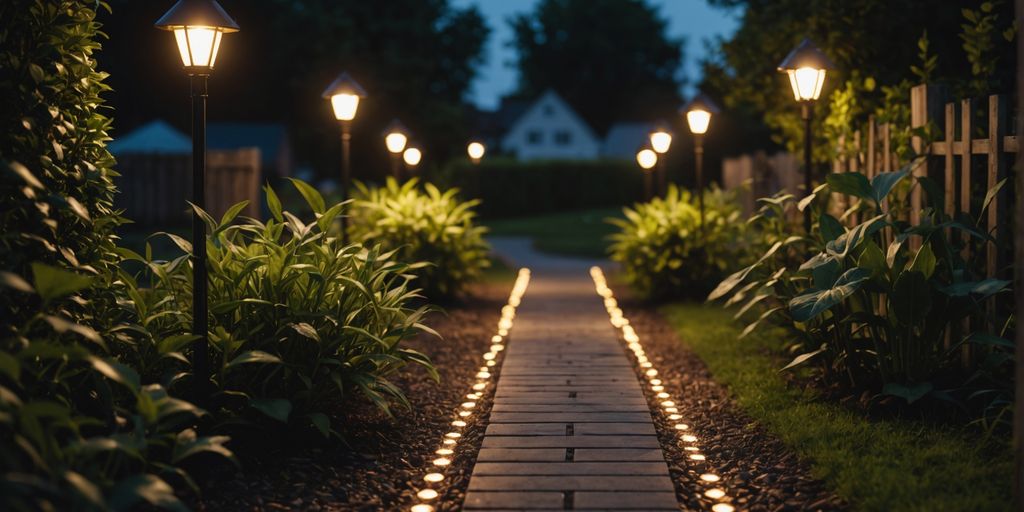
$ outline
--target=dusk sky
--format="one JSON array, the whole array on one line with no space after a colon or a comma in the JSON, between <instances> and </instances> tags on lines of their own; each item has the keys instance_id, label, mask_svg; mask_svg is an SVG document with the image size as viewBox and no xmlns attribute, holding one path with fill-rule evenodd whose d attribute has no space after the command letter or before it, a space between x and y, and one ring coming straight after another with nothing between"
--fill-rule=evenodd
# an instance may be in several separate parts
<instances>
[{"instance_id":1,"label":"dusk sky","mask_svg":"<svg viewBox=\"0 0 1024 512\"><path fill-rule=\"evenodd\" d=\"M531 11L539 0L452 0L454 6L477 5L492 30L486 52L486 62L472 87L471 100L480 107L488 109L496 108L501 97L515 88L517 73L514 68L515 50L507 46L513 36L506 19L512 15ZM673 37L682 36L686 38L684 72L692 84L699 79L699 60L705 56L704 41L720 35L728 37L737 27L737 14L708 6L704 0L646 0L656 6L669 22L668 35Z\"/></svg>"}]
</instances>

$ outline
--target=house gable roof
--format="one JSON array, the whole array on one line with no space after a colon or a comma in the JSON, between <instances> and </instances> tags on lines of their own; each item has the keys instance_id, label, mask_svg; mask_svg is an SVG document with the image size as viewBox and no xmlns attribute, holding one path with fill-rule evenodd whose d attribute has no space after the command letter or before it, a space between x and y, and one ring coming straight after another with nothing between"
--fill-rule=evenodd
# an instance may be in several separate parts
<instances>
[{"instance_id":1,"label":"house gable roof","mask_svg":"<svg viewBox=\"0 0 1024 512\"><path fill-rule=\"evenodd\" d=\"M535 100L510 124L506 134L506 138L517 131L525 120L529 119L540 109L546 104L552 103L577 125L595 142L600 143L601 139L596 134L590 125L581 117L577 113L554 89L549 89Z\"/></svg>"},{"instance_id":2,"label":"house gable roof","mask_svg":"<svg viewBox=\"0 0 1024 512\"><path fill-rule=\"evenodd\" d=\"M157 154L191 154L192 146L191 139L183 133L177 130L165 121L159 119L150 122L123 136L117 137L109 144L109 149L113 155L138 153Z\"/></svg>"},{"instance_id":3,"label":"house gable roof","mask_svg":"<svg viewBox=\"0 0 1024 512\"><path fill-rule=\"evenodd\" d=\"M262 164L271 165L277 160L283 145L287 140L287 129L283 124L265 123L217 122L208 124L207 132L208 148L213 149L236 149L246 147L257 147L260 151Z\"/></svg>"}]
</instances>

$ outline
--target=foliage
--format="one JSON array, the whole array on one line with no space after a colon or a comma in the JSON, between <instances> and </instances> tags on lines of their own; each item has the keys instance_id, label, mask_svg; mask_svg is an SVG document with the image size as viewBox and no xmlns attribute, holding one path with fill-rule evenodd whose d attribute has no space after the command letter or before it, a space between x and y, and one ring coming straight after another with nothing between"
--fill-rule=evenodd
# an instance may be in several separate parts
<instances>
[{"instance_id":1,"label":"foliage","mask_svg":"<svg viewBox=\"0 0 1024 512\"><path fill-rule=\"evenodd\" d=\"M458 187L469 197L479 198L482 202L477 209L483 218L508 218L600 208L619 207L632 203L643 194L642 175L637 169L635 162L611 160L593 161L546 161L518 162L513 159L486 159L476 166L466 162L456 163L448 167L442 181Z\"/></svg>"},{"instance_id":2,"label":"foliage","mask_svg":"<svg viewBox=\"0 0 1024 512\"><path fill-rule=\"evenodd\" d=\"M480 277L482 270L488 266L489 247L483 239L485 228L476 225L474 208L479 204L479 200L461 201L457 197L458 189L452 188L442 192L431 183L424 183L421 190L418 180L413 179L401 184L389 177L384 187L372 188L357 182L355 200L351 209L351 234L355 240L376 244L395 252L398 260L412 263L410 269L417 277L415 283L430 298L452 297L463 290L466 284Z\"/></svg>"},{"instance_id":3,"label":"foliage","mask_svg":"<svg viewBox=\"0 0 1024 512\"><path fill-rule=\"evenodd\" d=\"M295 426L313 427L327 437L332 431L328 414L348 397L364 395L387 413L391 400L407 405L401 390L386 379L390 374L410 363L421 365L436 379L437 375L425 355L402 346L403 341L421 332L434 332L419 322L429 308L410 309L410 301L418 297L404 274L411 266L397 261L378 246L343 245L336 225L345 204L327 205L316 190L301 181L293 180L317 218L308 224L281 208L273 189L265 188L272 218L265 223L253 219L231 224L246 202L233 206L218 222L196 207L212 235L208 242L210 335L216 393L210 398L215 415L235 425L267 425L260 417ZM133 303L139 316L153 319L148 328L183 333L191 323L191 272L188 264L189 242L169 234L186 254L168 261L153 261L138 255L132 257L147 264L154 283L152 293L135 296ZM167 369L173 383L189 378L187 359L180 357L184 340L159 344L159 357L177 359L182 364Z\"/></svg>"},{"instance_id":4,"label":"foliage","mask_svg":"<svg viewBox=\"0 0 1024 512\"><path fill-rule=\"evenodd\" d=\"M1004 325L985 315L984 303L996 294L1006 291L1010 282L976 277L971 265L961 258L961 233L992 243L996 242L966 215L950 220L939 209L925 209L922 223L914 227L895 217L887 206L908 199L898 186L909 174L913 162L900 171L876 175L871 181L859 173L831 174L818 194L845 193L858 200L842 218L860 217L863 221L848 228L828 213L820 213L815 234L822 245L797 267L785 260L785 248L801 238L776 243L754 264L731 275L709 296L709 301L732 295L730 303L745 303L738 316L750 310L762 312L744 333L749 333L767 319L786 327L799 337L792 350L799 353L785 369L817 362L831 381L841 381L853 389L871 389L912 403L924 397L963 404L1009 391L983 388L1007 375L1013 345L1001 337L1005 332L987 332L975 323L968 333L958 329L967 318L991 325ZM961 344L976 344L986 360L970 369L974 374L956 376ZM930 197L942 197L928 178L918 178L918 186L927 187ZM993 399L1002 404L1006 394Z\"/></svg>"},{"instance_id":5,"label":"foliage","mask_svg":"<svg viewBox=\"0 0 1024 512\"><path fill-rule=\"evenodd\" d=\"M999 29L1000 13L997 9L1003 7L1006 2L996 0L992 1L984 1L975 9L965 8L961 10L965 21L961 26L960 38L969 63L972 76L968 83L968 95L979 96L996 87L1010 85L1008 81L1001 82L997 74L999 67L1000 56L997 51L999 42L996 34ZM1004 22L1005 26L1000 36L1005 42L1012 42L1017 31L1011 16Z\"/></svg>"},{"instance_id":6,"label":"foliage","mask_svg":"<svg viewBox=\"0 0 1024 512\"><path fill-rule=\"evenodd\" d=\"M626 280L647 297L660 299L675 296L700 296L707 292L729 270L744 263L749 258L749 249L745 241L746 235L739 209L731 195L715 187L705 192L705 222L702 231L697 198L687 190L671 185L666 195L623 210L625 219L608 219L620 230L610 237L612 243L609 251L613 260L621 264Z\"/></svg>"},{"instance_id":7,"label":"foliage","mask_svg":"<svg viewBox=\"0 0 1024 512\"><path fill-rule=\"evenodd\" d=\"M899 418L864 417L844 403L837 403L815 393L815 388L792 386L787 377L778 373L779 354L785 352L791 333L777 329L764 329L740 338L741 327L730 318L730 313L719 306L681 303L664 306L661 311L688 349L694 351L707 366L715 381L725 386L742 410L812 465L812 472L855 510L897 512L932 510L950 511L1012 510L1013 451L1002 440L985 440L972 429L936 425L929 420L915 421L911 413Z\"/></svg>"},{"instance_id":8,"label":"foliage","mask_svg":"<svg viewBox=\"0 0 1024 512\"><path fill-rule=\"evenodd\" d=\"M549 88L555 89L599 132L605 131L612 123L625 119L651 119L678 107L681 82L677 75L683 61L683 41L666 36L666 22L655 8L640 0L545 0L538 3L533 12L513 17L510 22L514 34L513 45L517 49L520 84L517 94L524 97L535 97Z\"/></svg>"}]
</instances>

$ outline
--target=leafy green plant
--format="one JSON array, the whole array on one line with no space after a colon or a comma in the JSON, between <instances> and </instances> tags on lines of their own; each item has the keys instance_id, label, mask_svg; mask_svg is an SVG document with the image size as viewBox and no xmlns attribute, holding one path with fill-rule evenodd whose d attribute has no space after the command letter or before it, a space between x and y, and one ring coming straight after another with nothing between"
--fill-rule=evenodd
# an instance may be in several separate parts
<instances>
[{"instance_id":1,"label":"leafy green plant","mask_svg":"<svg viewBox=\"0 0 1024 512\"><path fill-rule=\"evenodd\" d=\"M217 392L211 398L213 411L226 422L251 426L266 425L265 418L279 424L312 427L328 437L333 432L329 413L351 397L364 396L387 412L392 400L407 405L403 393L386 378L410 362L422 366L436 380L437 375L426 356L402 345L403 341L422 332L434 333L420 321L430 307L411 308L411 302L419 297L408 281L409 264L396 261L394 251L386 252L379 246L343 245L337 225L344 203L327 206L320 193L302 181L292 180L316 216L309 224L283 209L271 188L265 188L272 219L264 223L254 219L233 223L246 202L231 207L218 222L196 207L211 234L208 242L210 335ZM144 262L153 276L153 291L136 296L133 302L140 317L155 318L148 328L180 333L186 332L191 321L191 275L188 258L192 245L174 235L163 234L172 238L185 254L168 261L154 261L136 254L132 258ZM180 356L191 339L176 336L157 346L160 356L179 359L183 366L173 381L188 378L188 358Z\"/></svg>"},{"instance_id":2,"label":"leafy green plant","mask_svg":"<svg viewBox=\"0 0 1024 512\"><path fill-rule=\"evenodd\" d=\"M744 264L749 257L749 247L746 241L744 225L740 220L740 211L731 194L715 188L705 192L705 223L702 231L696 198L687 190L671 185L665 197L623 209L625 219L608 219L610 223L618 227L620 231L610 236L612 242L609 251L613 260L619 262L629 283L649 298L666 298L674 296L702 296L728 271Z\"/></svg>"},{"instance_id":3,"label":"leafy green plant","mask_svg":"<svg viewBox=\"0 0 1024 512\"><path fill-rule=\"evenodd\" d=\"M395 252L397 259L411 264L409 268L417 277L416 285L430 298L449 298L461 292L468 283L480 277L482 270L489 265L488 255L489 247L483 239L486 228L477 225L474 208L480 203L476 200L460 201L457 196L458 189L449 189L443 192L431 183L424 183L421 190L418 180L413 179L401 184L390 177L384 187L372 188L357 182L355 198L350 210L351 220L350 233L353 239L376 245Z\"/></svg>"}]
</instances>

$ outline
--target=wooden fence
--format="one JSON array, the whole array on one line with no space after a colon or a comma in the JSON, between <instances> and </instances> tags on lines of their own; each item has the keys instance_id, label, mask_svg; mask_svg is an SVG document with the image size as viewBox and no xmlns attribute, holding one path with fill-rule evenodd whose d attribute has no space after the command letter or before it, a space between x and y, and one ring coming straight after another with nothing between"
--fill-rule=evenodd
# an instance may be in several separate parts
<instances>
[{"instance_id":1,"label":"wooden fence","mask_svg":"<svg viewBox=\"0 0 1024 512\"><path fill-rule=\"evenodd\" d=\"M124 209L126 217L141 225L179 226L187 224L191 219L188 203L192 195L191 155L125 154L118 156L118 171L122 174L116 181L121 191L117 198L117 206ZM206 200L207 210L217 219L232 205L243 200L250 200L249 204L240 215L259 217L260 152L258 148L243 148L234 150L210 150L207 155Z\"/></svg>"},{"instance_id":2,"label":"wooden fence","mask_svg":"<svg viewBox=\"0 0 1024 512\"><path fill-rule=\"evenodd\" d=\"M757 207L756 202L757 198L770 196L781 190L797 191L802 183L802 173L799 162L795 156L789 153L782 152L769 156L762 150L753 154L724 159L722 165L722 187L728 190L737 190L737 198L745 215L750 216Z\"/></svg>"}]
</instances>

